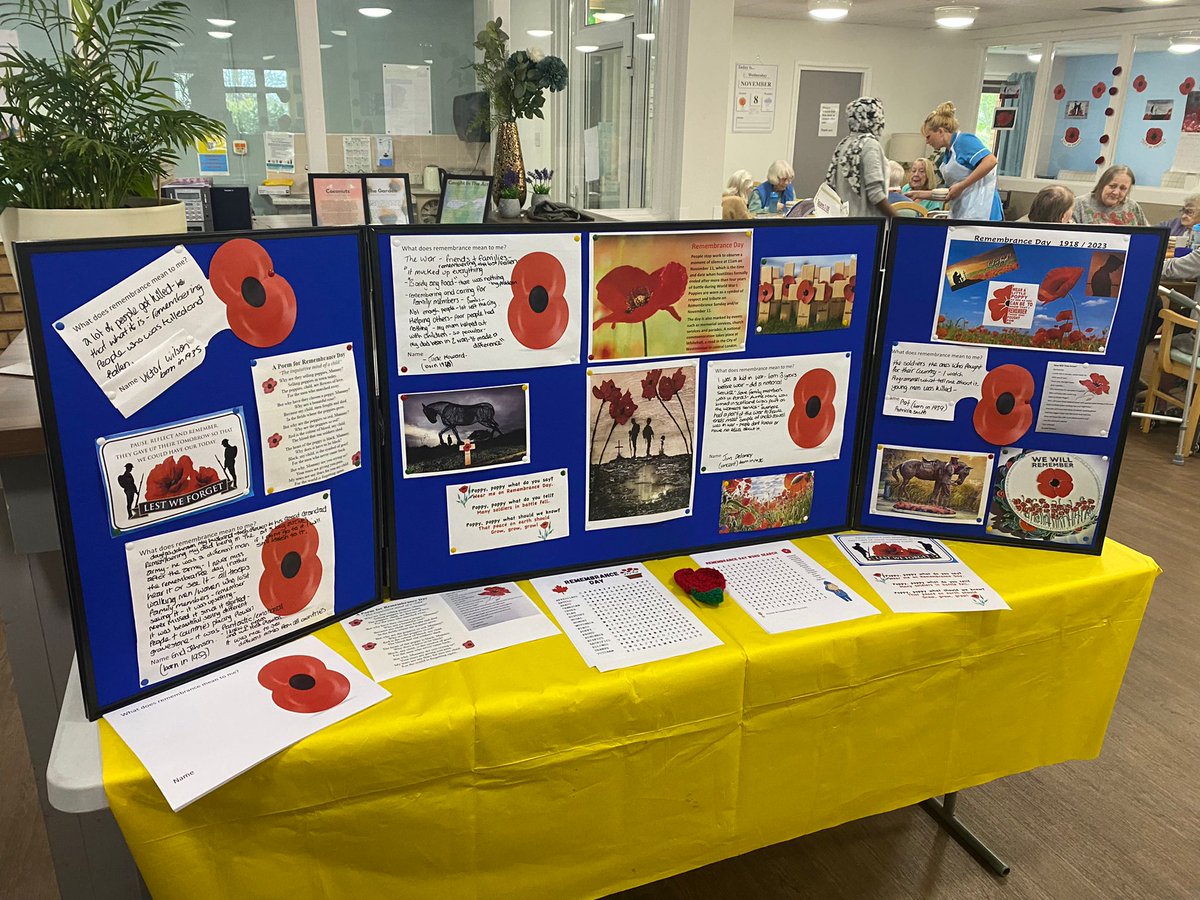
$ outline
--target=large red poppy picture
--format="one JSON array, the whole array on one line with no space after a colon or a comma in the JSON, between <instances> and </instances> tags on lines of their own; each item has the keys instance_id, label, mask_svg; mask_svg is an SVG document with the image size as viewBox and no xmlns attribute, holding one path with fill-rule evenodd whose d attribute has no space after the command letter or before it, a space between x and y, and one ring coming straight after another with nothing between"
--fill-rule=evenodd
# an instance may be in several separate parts
<instances>
[{"instance_id":1,"label":"large red poppy picture","mask_svg":"<svg viewBox=\"0 0 1200 900\"><path fill-rule=\"evenodd\" d=\"M280 708L289 712L311 714L325 711L339 705L350 694L350 681L344 674L328 668L320 659L306 655L293 655L273 660L262 667L258 674L258 683L271 693L272 701Z\"/></svg>"},{"instance_id":2,"label":"large red poppy picture","mask_svg":"<svg viewBox=\"0 0 1200 900\"><path fill-rule=\"evenodd\" d=\"M793 406L788 417L788 433L794 443L802 449L812 449L823 443L832 432L837 420L837 412L834 404L838 385L833 374L825 368L816 368L807 372L798 379L793 390Z\"/></svg>"},{"instance_id":3,"label":"large red poppy picture","mask_svg":"<svg viewBox=\"0 0 1200 900\"><path fill-rule=\"evenodd\" d=\"M275 271L271 256L257 241L237 237L221 245L213 256L209 271L209 281L215 293L225 303L227 320L233 333L245 343L261 348L277 346L291 333L297 317L297 304L295 294L289 282Z\"/></svg>"},{"instance_id":4,"label":"large red poppy picture","mask_svg":"<svg viewBox=\"0 0 1200 900\"><path fill-rule=\"evenodd\" d=\"M305 518L291 518L275 526L268 535L262 547L261 556L264 570L259 582L259 599L268 612L278 616L292 615L304 609L313 599L320 585L323 571L322 563L317 554L320 542L316 526Z\"/></svg>"},{"instance_id":5,"label":"large red poppy picture","mask_svg":"<svg viewBox=\"0 0 1200 900\"><path fill-rule=\"evenodd\" d=\"M514 266L511 275L512 297L508 307L507 318L509 329L519 342L529 349L540 350L553 346L566 331L570 315L568 302L565 296L567 277L562 264L554 255L536 250L521 257Z\"/></svg>"},{"instance_id":6,"label":"large red poppy picture","mask_svg":"<svg viewBox=\"0 0 1200 900\"><path fill-rule=\"evenodd\" d=\"M1031 403L1035 389L1034 379L1027 369L1017 365L1007 364L993 369L985 376L982 386L982 396L973 414L973 422L977 433L988 443L999 446L1006 446L1015 443L1027 432L1033 421L1033 410Z\"/></svg>"}]
</instances>

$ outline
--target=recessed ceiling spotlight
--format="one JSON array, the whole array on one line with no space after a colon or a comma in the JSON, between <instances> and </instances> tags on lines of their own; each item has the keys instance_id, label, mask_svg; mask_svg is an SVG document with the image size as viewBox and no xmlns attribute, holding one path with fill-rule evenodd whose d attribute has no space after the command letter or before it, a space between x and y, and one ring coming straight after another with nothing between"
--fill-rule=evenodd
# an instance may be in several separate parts
<instances>
[{"instance_id":1,"label":"recessed ceiling spotlight","mask_svg":"<svg viewBox=\"0 0 1200 900\"><path fill-rule=\"evenodd\" d=\"M362 7L357 10L362 15L371 18L382 18L392 14L392 9L384 7Z\"/></svg>"},{"instance_id":2,"label":"recessed ceiling spotlight","mask_svg":"<svg viewBox=\"0 0 1200 900\"><path fill-rule=\"evenodd\" d=\"M1175 54L1182 55L1194 53L1200 50L1200 35L1192 34L1184 34L1170 38L1168 50Z\"/></svg>"},{"instance_id":3,"label":"recessed ceiling spotlight","mask_svg":"<svg viewBox=\"0 0 1200 900\"><path fill-rule=\"evenodd\" d=\"M234 34L232 32L224 31L209 31L208 35L214 38L223 40L231 38Z\"/></svg>"},{"instance_id":4,"label":"recessed ceiling spotlight","mask_svg":"<svg viewBox=\"0 0 1200 900\"><path fill-rule=\"evenodd\" d=\"M553 35L553 31L548 29L531 29L526 32L528 36L536 38L545 38Z\"/></svg>"},{"instance_id":5,"label":"recessed ceiling spotlight","mask_svg":"<svg viewBox=\"0 0 1200 900\"><path fill-rule=\"evenodd\" d=\"M847 0L808 0L809 15L816 19L824 21L836 21L845 18L848 14L851 3Z\"/></svg>"},{"instance_id":6,"label":"recessed ceiling spotlight","mask_svg":"<svg viewBox=\"0 0 1200 900\"><path fill-rule=\"evenodd\" d=\"M205 20L210 24L218 28L228 28L236 24L236 20L231 19L209 18Z\"/></svg>"},{"instance_id":7,"label":"recessed ceiling spotlight","mask_svg":"<svg viewBox=\"0 0 1200 900\"><path fill-rule=\"evenodd\" d=\"M938 26L951 29L959 29L966 28L973 24L979 11L979 7L971 6L943 6L935 9L935 21Z\"/></svg>"},{"instance_id":8,"label":"recessed ceiling spotlight","mask_svg":"<svg viewBox=\"0 0 1200 900\"><path fill-rule=\"evenodd\" d=\"M598 45L576 45L575 48L576 50L584 53L588 53L596 51L599 49Z\"/></svg>"}]
</instances>

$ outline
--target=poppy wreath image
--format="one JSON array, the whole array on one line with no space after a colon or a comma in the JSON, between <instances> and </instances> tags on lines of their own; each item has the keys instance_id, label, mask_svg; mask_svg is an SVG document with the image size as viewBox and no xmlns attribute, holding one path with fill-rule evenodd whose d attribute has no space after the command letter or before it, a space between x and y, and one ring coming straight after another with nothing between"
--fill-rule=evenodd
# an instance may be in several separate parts
<instances>
[{"instance_id":1,"label":"poppy wreath image","mask_svg":"<svg viewBox=\"0 0 1200 900\"><path fill-rule=\"evenodd\" d=\"M1144 140L1147 145L1152 146L1158 146L1163 141L1163 132L1161 128L1153 127L1146 131Z\"/></svg>"},{"instance_id":2,"label":"poppy wreath image","mask_svg":"<svg viewBox=\"0 0 1200 900\"><path fill-rule=\"evenodd\" d=\"M311 714L326 711L338 705L350 694L350 683L346 676L329 668L319 659L304 655L293 655L274 660L263 666L258 673L258 680L261 686L271 692L272 701L282 709L290 712Z\"/></svg>"},{"instance_id":3,"label":"poppy wreath image","mask_svg":"<svg viewBox=\"0 0 1200 900\"><path fill-rule=\"evenodd\" d=\"M1065 129L1063 140L1069 147L1079 143L1081 134L1079 128L1072 126Z\"/></svg>"},{"instance_id":4,"label":"poppy wreath image","mask_svg":"<svg viewBox=\"0 0 1200 900\"><path fill-rule=\"evenodd\" d=\"M267 611L279 616L290 615L301 611L311 602L321 582L323 567L317 555L319 538L316 527L306 519L293 517L275 526L266 538L261 553L264 570L259 582L259 599Z\"/></svg>"},{"instance_id":5,"label":"poppy wreath image","mask_svg":"<svg viewBox=\"0 0 1200 900\"><path fill-rule=\"evenodd\" d=\"M1147 88L1148 84L1147 80L1144 75L1137 75L1131 84L1136 92L1142 92Z\"/></svg>"},{"instance_id":6,"label":"poppy wreath image","mask_svg":"<svg viewBox=\"0 0 1200 900\"><path fill-rule=\"evenodd\" d=\"M262 348L276 346L289 336L295 324L297 309L295 293L287 280L275 272L271 257L261 245L249 239L238 238L226 242L218 248L212 259L209 270L209 280L214 291L225 304L228 324L236 336L247 344Z\"/></svg>"},{"instance_id":7,"label":"poppy wreath image","mask_svg":"<svg viewBox=\"0 0 1200 900\"><path fill-rule=\"evenodd\" d=\"M511 278L512 297L507 314L508 328L521 344L530 349L539 350L551 347L563 336L569 321L569 307L564 294L567 281L563 266L557 258L546 252L531 252L521 257L513 267Z\"/></svg>"},{"instance_id":8,"label":"poppy wreath image","mask_svg":"<svg viewBox=\"0 0 1200 900\"><path fill-rule=\"evenodd\" d=\"M981 438L991 444L999 446L1011 445L1022 437L1028 430L1033 420L1033 410L1030 402L1034 394L1035 386L1032 375L1020 365L1006 364L991 370L985 377L982 384L982 397L976 407L973 417L974 427Z\"/></svg>"},{"instance_id":9,"label":"poppy wreath image","mask_svg":"<svg viewBox=\"0 0 1200 900\"><path fill-rule=\"evenodd\" d=\"M722 573L714 568L706 568L690 569L686 568L678 570L674 573L674 579L681 589L699 603L714 607L723 603L726 581Z\"/></svg>"},{"instance_id":10,"label":"poppy wreath image","mask_svg":"<svg viewBox=\"0 0 1200 900\"><path fill-rule=\"evenodd\" d=\"M827 369L817 368L806 373L798 379L793 392L794 404L788 419L788 433L795 444L802 449L811 449L819 446L828 438L836 422L836 411L834 407L837 385L834 376Z\"/></svg>"}]
</instances>

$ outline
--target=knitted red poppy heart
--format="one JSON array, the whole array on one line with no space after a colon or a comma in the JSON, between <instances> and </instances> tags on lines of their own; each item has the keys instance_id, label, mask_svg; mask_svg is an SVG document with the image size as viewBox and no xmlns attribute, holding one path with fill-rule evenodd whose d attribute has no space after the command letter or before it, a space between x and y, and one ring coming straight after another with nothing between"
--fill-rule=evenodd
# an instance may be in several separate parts
<instances>
[{"instance_id":1,"label":"knitted red poppy heart","mask_svg":"<svg viewBox=\"0 0 1200 900\"><path fill-rule=\"evenodd\" d=\"M715 606L719 605L724 599L725 578L718 570L710 568L701 568L697 569L680 569L673 574L677 585L697 601L706 605Z\"/></svg>"}]
</instances>

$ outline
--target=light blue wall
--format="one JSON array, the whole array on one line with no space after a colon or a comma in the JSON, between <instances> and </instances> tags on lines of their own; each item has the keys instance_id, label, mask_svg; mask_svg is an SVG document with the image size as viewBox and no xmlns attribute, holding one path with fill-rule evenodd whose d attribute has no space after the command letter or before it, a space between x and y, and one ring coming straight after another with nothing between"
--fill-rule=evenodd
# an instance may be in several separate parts
<instances>
[{"instance_id":1,"label":"light blue wall","mask_svg":"<svg viewBox=\"0 0 1200 900\"><path fill-rule=\"evenodd\" d=\"M1063 169L1092 171L1095 167L1095 159L1101 155L1108 157L1107 148L1099 143L1098 139L1103 133L1106 121L1105 110L1109 104L1107 89L1113 82L1112 70L1117 64L1117 54L1067 57L1062 59L1059 78L1051 80L1051 89L1060 82L1067 91L1061 101L1054 101L1052 94L1048 100L1055 116L1048 163L1043 159L1039 159L1038 176L1053 178ZM1067 119L1065 114L1072 100L1085 100L1090 102L1087 119ZM1063 144L1063 135L1070 126L1079 128L1081 135L1079 142L1072 148ZM1105 91L1099 99L1092 96L1092 89L1099 81L1104 83Z\"/></svg>"},{"instance_id":2,"label":"light blue wall","mask_svg":"<svg viewBox=\"0 0 1200 900\"><path fill-rule=\"evenodd\" d=\"M1200 54L1178 55L1163 51L1135 52L1130 83L1140 74L1147 80L1147 87L1140 93L1131 88L1126 98L1121 131L1114 161L1130 166L1134 171L1138 185L1160 186L1163 173L1171 167L1179 140L1187 97L1180 93L1180 84L1189 76L1200 82ZM1143 120L1147 100L1174 100L1173 116L1169 120L1147 121ZM1164 138L1161 144L1153 147L1147 145L1144 140L1147 130L1152 127L1162 128Z\"/></svg>"}]
</instances>

